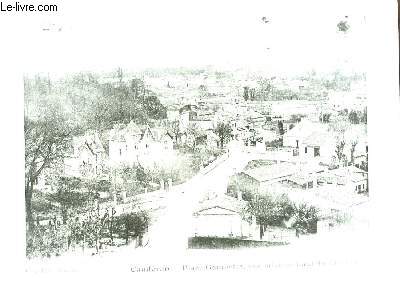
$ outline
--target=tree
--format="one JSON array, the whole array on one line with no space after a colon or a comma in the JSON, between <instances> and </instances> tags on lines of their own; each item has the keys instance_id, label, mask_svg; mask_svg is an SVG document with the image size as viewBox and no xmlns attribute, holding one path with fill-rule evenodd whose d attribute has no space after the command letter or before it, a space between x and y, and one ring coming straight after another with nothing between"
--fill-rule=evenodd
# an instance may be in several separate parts
<instances>
[{"instance_id":1,"label":"tree","mask_svg":"<svg viewBox=\"0 0 400 289\"><path fill-rule=\"evenodd\" d=\"M162 119L166 118L167 112L167 108L162 105L160 101L154 93L149 93L149 95L145 98L143 102L143 106L149 117L155 119Z\"/></svg>"},{"instance_id":2,"label":"tree","mask_svg":"<svg viewBox=\"0 0 400 289\"><path fill-rule=\"evenodd\" d=\"M293 227L299 230L304 233L312 233L316 232L316 225L319 218L318 217L318 209L314 206L303 203L303 204L298 205L294 205L294 211L295 221L293 225Z\"/></svg>"},{"instance_id":3,"label":"tree","mask_svg":"<svg viewBox=\"0 0 400 289\"><path fill-rule=\"evenodd\" d=\"M199 90L200 98L203 98L209 95L208 89L207 86L206 86L202 84L199 86Z\"/></svg>"},{"instance_id":4,"label":"tree","mask_svg":"<svg viewBox=\"0 0 400 289\"><path fill-rule=\"evenodd\" d=\"M350 163L353 164L354 164L354 157L355 149L358 143L357 141L353 141L351 144L350 151Z\"/></svg>"},{"instance_id":5,"label":"tree","mask_svg":"<svg viewBox=\"0 0 400 289\"><path fill-rule=\"evenodd\" d=\"M360 120L358 113L356 111L352 110L349 114L348 116L349 120L352 124L359 124Z\"/></svg>"},{"instance_id":6,"label":"tree","mask_svg":"<svg viewBox=\"0 0 400 289\"><path fill-rule=\"evenodd\" d=\"M87 194L82 192L82 184L80 179L76 178L60 177L57 183L57 188L56 192L48 197L50 201L55 202L59 205L64 225L67 223L69 211L71 209L79 207L83 207L87 201Z\"/></svg>"},{"instance_id":7,"label":"tree","mask_svg":"<svg viewBox=\"0 0 400 289\"><path fill-rule=\"evenodd\" d=\"M282 121L278 121L277 126L278 124L278 130L280 136L281 134L281 137L284 133L283 123Z\"/></svg>"},{"instance_id":8,"label":"tree","mask_svg":"<svg viewBox=\"0 0 400 289\"><path fill-rule=\"evenodd\" d=\"M180 127L179 121L177 120L173 120L175 121L168 122L167 127L168 125L168 130L172 135L175 140L176 145L178 143L178 139L181 132Z\"/></svg>"},{"instance_id":9,"label":"tree","mask_svg":"<svg viewBox=\"0 0 400 289\"><path fill-rule=\"evenodd\" d=\"M345 145L345 141L344 140L340 140L336 145L335 150L335 156L339 164L343 162L345 157L344 150Z\"/></svg>"},{"instance_id":10,"label":"tree","mask_svg":"<svg viewBox=\"0 0 400 289\"><path fill-rule=\"evenodd\" d=\"M117 77L119 81L119 85L122 85L124 74L122 68L118 67L120 68L117 68L116 73L116 77Z\"/></svg>"},{"instance_id":11,"label":"tree","mask_svg":"<svg viewBox=\"0 0 400 289\"><path fill-rule=\"evenodd\" d=\"M138 183L141 187L147 187L149 183L151 180L151 178L149 174L143 167L139 165L139 166L136 167L136 179Z\"/></svg>"},{"instance_id":12,"label":"tree","mask_svg":"<svg viewBox=\"0 0 400 289\"><path fill-rule=\"evenodd\" d=\"M94 201L84 215L84 220L81 227L84 241L83 246L87 243L91 246L95 246L96 250L96 253L98 253L101 246L102 231L107 227L108 223L109 213L107 209L104 213L100 208L98 201Z\"/></svg>"},{"instance_id":13,"label":"tree","mask_svg":"<svg viewBox=\"0 0 400 289\"><path fill-rule=\"evenodd\" d=\"M360 118L360 122L367 124L367 107L365 107L362 113Z\"/></svg>"},{"instance_id":14,"label":"tree","mask_svg":"<svg viewBox=\"0 0 400 289\"><path fill-rule=\"evenodd\" d=\"M142 211L141 212L137 212L122 214L116 218L116 229L117 233L121 238L125 239L125 243L128 244L130 238L143 237L148 228L150 221L149 215L146 212Z\"/></svg>"},{"instance_id":15,"label":"tree","mask_svg":"<svg viewBox=\"0 0 400 289\"><path fill-rule=\"evenodd\" d=\"M232 129L230 125L222 122L219 122L216 127L215 132L218 136L220 140L220 147L223 148L225 143L229 141L231 137Z\"/></svg>"},{"instance_id":16,"label":"tree","mask_svg":"<svg viewBox=\"0 0 400 289\"><path fill-rule=\"evenodd\" d=\"M248 101L249 97L249 88L250 87L246 86L242 88L244 89L243 93L243 97L245 101Z\"/></svg>"},{"instance_id":17,"label":"tree","mask_svg":"<svg viewBox=\"0 0 400 289\"><path fill-rule=\"evenodd\" d=\"M267 100L271 99L273 90L274 90L273 84L272 80L274 79L272 78L261 78L263 79L259 79L257 83L258 85L258 93L257 98L258 96L259 100Z\"/></svg>"},{"instance_id":18,"label":"tree","mask_svg":"<svg viewBox=\"0 0 400 289\"><path fill-rule=\"evenodd\" d=\"M320 117L320 121L324 123L326 123L330 122L330 120L331 114L329 113L323 113Z\"/></svg>"},{"instance_id":19,"label":"tree","mask_svg":"<svg viewBox=\"0 0 400 289\"><path fill-rule=\"evenodd\" d=\"M288 220L293 216L294 212L294 206L290 200L288 199L287 195L282 195L275 197L268 195L256 195L250 199L246 208L246 212L252 215L256 216L257 221L260 226L260 234L262 237L265 227L270 226L283 226L284 222Z\"/></svg>"},{"instance_id":20,"label":"tree","mask_svg":"<svg viewBox=\"0 0 400 289\"><path fill-rule=\"evenodd\" d=\"M350 28L350 26L347 21L341 21L337 24L337 28L339 32L341 32L346 33Z\"/></svg>"},{"instance_id":21,"label":"tree","mask_svg":"<svg viewBox=\"0 0 400 289\"><path fill-rule=\"evenodd\" d=\"M41 118L37 120L31 120L26 117L25 120L24 130L25 136L25 194L26 216L28 228L31 228L33 224L32 217L31 203L34 190L34 184L45 169L49 168L64 157L70 136L72 131L60 111L50 106L46 114Z\"/></svg>"},{"instance_id":22,"label":"tree","mask_svg":"<svg viewBox=\"0 0 400 289\"><path fill-rule=\"evenodd\" d=\"M196 147L197 143L197 139L201 134L201 133L200 129L196 123L189 123L188 128L187 126L186 132L187 136L189 139L188 143L191 143L191 148L193 151Z\"/></svg>"}]
</instances>

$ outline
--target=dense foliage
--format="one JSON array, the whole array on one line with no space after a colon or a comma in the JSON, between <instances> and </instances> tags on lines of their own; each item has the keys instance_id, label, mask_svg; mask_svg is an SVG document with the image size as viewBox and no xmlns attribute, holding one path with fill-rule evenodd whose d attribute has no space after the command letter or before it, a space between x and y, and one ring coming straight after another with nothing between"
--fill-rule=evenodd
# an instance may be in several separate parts
<instances>
[{"instance_id":1,"label":"dense foliage","mask_svg":"<svg viewBox=\"0 0 400 289\"><path fill-rule=\"evenodd\" d=\"M114 123L126 123L132 120L138 123L146 123L150 122L154 119L162 119L166 118L166 109L160 102L155 93L148 89L142 80L134 77L127 78L120 69L108 78L103 78L91 73L82 73L58 80L53 80L48 77L36 76L33 78L25 78L25 94L26 112L29 118L41 117L38 112L43 104L58 102L62 105L63 109L67 114L67 118L75 124L80 127L82 131L89 129L96 129L100 131L111 128Z\"/></svg>"},{"instance_id":2,"label":"dense foliage","mask_svg":"<svg viewBox=\"0 0 400 289\"><path fill-rule=\"evenodd\" d=\"M318 221L318 210L314 206L306 204L296 204L290 201L285 194L274 197L269 195L257 196L252 197L249 201L246 210L249 213L256 216L258 224L262 226L277 226L284 227L289 220L292 220L291 227L295 228L304 233L310 233L315 231L316 222Z\"/></svg>"}]
</instances>

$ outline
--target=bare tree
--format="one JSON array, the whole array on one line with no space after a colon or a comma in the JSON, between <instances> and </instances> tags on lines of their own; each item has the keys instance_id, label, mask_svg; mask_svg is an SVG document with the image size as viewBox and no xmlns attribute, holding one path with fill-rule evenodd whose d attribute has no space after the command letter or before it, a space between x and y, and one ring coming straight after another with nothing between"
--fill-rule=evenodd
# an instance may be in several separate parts
<instances>
[{"instance_id":1,"label":"bare tree","mask_svg":"<svg viewBox=\"0 0 400 289\"><path fill-rule=\"evenodd\" d=\"M353 141L351 144L350 153L350 163L353 164L354 164L354 157L355 149L358 143L357 141Z\"/></svg>"},{"instance_id":2,"label":"bare tree","mask_svg":"<svg viewBox=\"0 0 400 289\"><path fill-rule=\"evenodd\" d=\"M345 156L344 152L345 142L344 140L340 140L336 145L335 150L336 157L339 164L344 161Z\"/></svg>"},{"instance_id":3,"label":"bare tree","mask_svg":"<svg viewBox=\"0 0 400 289\"><path fill-rule=\"evenodd\" d=\"M168 128L169 132L173 135L176 144L178 143L178 139L181 132L180 129L179 121L177 120L173 120L175 121L168 122Z\"/></svg>"},{"instance_id":4,"label":"bare tree","mask_svg":"<svg viewBox=\"0 0 400 289\"><path fill-rule=\"evenodd\" d=\"M220 145L222 149L225 143L229 141L232 131L231 125L221 122L219 123L218 123L216 128L215 131L217 135L218 135L220 140Z\"/></svg>"},{"instance_id":5,"label":"bare tree","mask_svg":"<svg viewBox=\"0 0 400 289\"><path fill-rule=\"evenodd\" d=\"M47 113L43 118L36 120L31 120L26 117L24 129L25 137L25 191L26 217L29 229L33 226L32 212L31 207L32 198L34 190L34 186L38 179L45 169L49 168L63 158L71 132L71 130L60 113L58 111L52 110Z\"/></svg>"},{"instance_id":6,"label":"bare tree","mask_svg":"<svg viewBox=\"0 0 400 289\"><path fill-rule=\"evenodd\" d=\"M196 147L197 143L196 141L197 139L200 135L200 129L197 124L193 123L189 124L186 130L187 134L187 135L190 139L189 143L191 143L191 148L194 150Z\"/></svg>"}]
</instances>

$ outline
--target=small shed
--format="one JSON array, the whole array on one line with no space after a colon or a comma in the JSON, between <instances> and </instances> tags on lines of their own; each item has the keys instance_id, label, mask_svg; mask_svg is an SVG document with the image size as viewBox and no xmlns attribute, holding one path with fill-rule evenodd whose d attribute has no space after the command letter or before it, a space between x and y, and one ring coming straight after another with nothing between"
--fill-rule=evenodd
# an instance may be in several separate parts
<instances>
[{"instance_id":1,"label":"small shed","mask_svg":"<svg viewBox=\"0 0 400 289\"><path fill-rule=\"evenodd\" d=\"M193 214L194 232L194 236L211 237L247 237L252 236L252 234L255 230L254 226L256 226L254 218L249 217L247 218L243 216L243 210L247 202L225 195L222 196L218 196L210 200L206 200L200 204Z\"/></svg>"}]
</instances>

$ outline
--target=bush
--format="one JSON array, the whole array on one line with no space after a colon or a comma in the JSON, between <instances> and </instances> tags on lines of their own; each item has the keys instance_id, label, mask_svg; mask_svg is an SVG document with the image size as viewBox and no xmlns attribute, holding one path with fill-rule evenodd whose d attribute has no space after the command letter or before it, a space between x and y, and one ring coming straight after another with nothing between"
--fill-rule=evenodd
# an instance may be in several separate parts
<instances>
[{"instance_id":1,"label":"bush","mask_svg":"<svg viewBox=\"0 0 400 289\"><path fill-rule=\"evenodd\" d=\"M143 212L138 212L140 213L136 213L122 214L116 218L116 225L115 232L120 238L124 239L126 244L128 244L130 238L143 237L147 230L150 222L150 218L147 213Z\"/></svg>"},{"instance_id":2,"label":"bush","mask_svg":"<svg viewBox=\"0 0 400 289\"><path fill-rule=\"evenodd\" d=\"M299 230L304 233L316 233L316 227L318 219L318 209L313 206L306 204L302 204L298 205L294 205L294 214L296 219L294 225L293 223L293 227Z\"/></svg>"},{"instance_id":3,"label":"bush","mask_svg":"<svg viewBox=\"0 0 400 289\"><path fill-rule=\"evenodd\" d=\"M251 199L248 204L247 211L252 214L256 216L259 224L265 226L283 226L284 222L290 219L293 215L295 210L293 205L285 194L278 197L274 198L268 195L266 196L257 196Z\"/></svg>"},{"instance_id":4,"label":"bush","mask_svg":"<svg viewBox=\"0 0 400 289\"><path fill-rule=\"evenodd\" d=\"M265 142L266 148L278 148L283 146L283 139L281 138L279 139L267 142Z\"/></svg>"},{"instance_id":5,"label":"bush","mask_svg":"<svg viewBox=\"0 0 400 289\"><path fill-rule=\"evenodd\" d=\"M39 257L46 257L59 256L61 253L66 251L68 247L68 240L70 233L67 226L62 226L58 227L52 226L37 226L27 232L27 234L26 241L27 239L26 255L28 258Z\"/></svg>"},{"instance_id":6,"label":"bush","mask_svg":"<svg viewBox=\"0 0 400 289\"><path fill-rule=\"evenodd\" d=\"M258 224L262 226L285 226L284 222L294 217L295 220L291 227L298 229L302 233L316 233L316 226L318 219L318 211L316 207L306 204L297 205L290 201L285 194L275 198L267 195L268 196L257 196L250 199L246 211L251 214L256 216Z\"/></svg>"}]
</instances>

